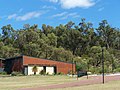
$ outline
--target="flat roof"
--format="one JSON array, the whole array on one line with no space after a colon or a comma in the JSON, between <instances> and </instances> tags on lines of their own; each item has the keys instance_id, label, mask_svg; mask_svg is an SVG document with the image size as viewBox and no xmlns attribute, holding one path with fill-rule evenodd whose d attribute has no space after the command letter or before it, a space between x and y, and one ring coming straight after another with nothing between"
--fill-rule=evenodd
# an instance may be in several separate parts
<instances>
[{"instance_id":1,"label":"flat roof","mask_svg":"<svg viewBox=\"0 0 120 90\"><path fill-rule=\"evenodd\" d=\"M72 64L72 62L68 61L70 62L60 61L55 60L45 59L40 58L29 56L25 55L21 55L19 56L7 58L5 60L13 59L18 58L22 58L24 56L32 58L40 59L44 60L48 60L53 61L66 63ZM74 62L73 64L75 64Z\"/></svg>"},{"instance_id":2,"label":"flat roof","mask_svg":"<svg viewBox=\"0 0 120 90\"><path fill-rule=\"evenodd\" d=\"M7 60L17 58L23 57L25 55L21 55L19 56L7 58L4 59Z\"/></svg>"}]
</instances>

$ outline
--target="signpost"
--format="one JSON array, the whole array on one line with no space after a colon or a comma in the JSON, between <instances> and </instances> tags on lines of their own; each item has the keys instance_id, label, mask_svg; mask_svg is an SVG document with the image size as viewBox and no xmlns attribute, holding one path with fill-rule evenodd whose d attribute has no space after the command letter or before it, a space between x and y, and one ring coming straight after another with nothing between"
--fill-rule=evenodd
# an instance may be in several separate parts
<instances>
[{"instance_id":1,"label":"signpost","mask_svg":"<svg viewBox=\"0 0 120 90\"><path fill-rule=\"evenodd\" d=\"M72 78L73 76L73 57L72 59Z\"/></svg>"},{"instance_id":2,"label":"signpost","mask_svg":"<svg viewBox=\"0 0 120 90\"><path fill-rule=\"evenodd\" d=\"M102 82L104 85L104 51L102 47L102 80L103 78Z\"/></svg>"}]
</instances>

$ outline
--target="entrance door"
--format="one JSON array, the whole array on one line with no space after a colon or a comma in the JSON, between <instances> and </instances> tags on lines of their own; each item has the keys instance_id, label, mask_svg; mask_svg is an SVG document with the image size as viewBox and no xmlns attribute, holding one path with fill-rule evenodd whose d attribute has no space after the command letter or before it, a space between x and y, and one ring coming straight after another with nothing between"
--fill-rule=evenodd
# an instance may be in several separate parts
<instances>
[{"instance_id":1,"label":"entrance door","mask_svg":"<svg viewBox=\"0 0 120 90\"><path fill-rule=\"evenodd\" d=\"M57 74L57 67L55 65L54 69L54 73Z\"/></svg>"},{"instance_id":2,"label":"entrance door","mask_svg":"<svg viewBox=\"0 0 120 90\"><path fill-rule=\"evenodd\" d=\"M43 66L43 69L45 73L46 71L46 66Z\"/></svg>"}]
</instances>

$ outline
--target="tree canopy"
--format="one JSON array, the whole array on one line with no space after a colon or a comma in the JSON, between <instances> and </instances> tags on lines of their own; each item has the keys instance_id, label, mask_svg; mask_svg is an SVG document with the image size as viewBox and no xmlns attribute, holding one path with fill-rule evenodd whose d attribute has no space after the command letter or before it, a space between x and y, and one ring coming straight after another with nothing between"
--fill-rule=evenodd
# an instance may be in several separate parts
<instances>
[{"instance_id":1,"label":"tree canopy","mask_svg":"<svg viewBox=\"0 0 120 90\"><path fill-rule=\"evenodd\" d=\"M2 32L0 35L0 54L1 58L5 58L17 56L22 55L26 55L40 58L57 60L58 61L72 62L72 60L76 61L78 66L80 70L85 70L93 72L93 73L96 72L100 73L101 71L101 56L102 48L104 48L104 55L106 71L107 72L119 71L120 65L117 64L120 63L120 29L118 28L111 27L107 21L108 20L104 20L100 22L98 27L94 28L92 23L91 22L87 22L83 17L80 22L77 24L71 21L66 24L65 25L61 24L55 27L50 26L50 25L43 24L41 28L42 29L38 28L38 25L34 24L35 25L31 26L28 24L23 25L23 28L16 30L10 24L2 27Z\"/></svg>"}]
</instances>

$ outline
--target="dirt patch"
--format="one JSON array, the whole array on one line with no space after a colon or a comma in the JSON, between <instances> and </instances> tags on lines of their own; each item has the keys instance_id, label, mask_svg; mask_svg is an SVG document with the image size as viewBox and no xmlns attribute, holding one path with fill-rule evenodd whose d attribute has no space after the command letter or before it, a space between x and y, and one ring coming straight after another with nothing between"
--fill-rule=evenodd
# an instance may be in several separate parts
<instances>
[{"instance_id":1,"label":"dirt patch","mask_svg":"<svg viewBox=\"0 0 120 90\"><path fill-rule=\"evenodd\" d=\"M74 82L67 83L63 84L57 84L48 86L44 86L36 88L20 89L18 90L44 90L53 89L62 88L73 87L80 86L89 85L98 84L102 84L102 76L89 76L89 79L82 80ZM113 81L120 80L120 75L115 75L117 76L105 76L105 83L111 81ZM86 78L85 76L84 78Z\"/></svg>"}]
</instances>

